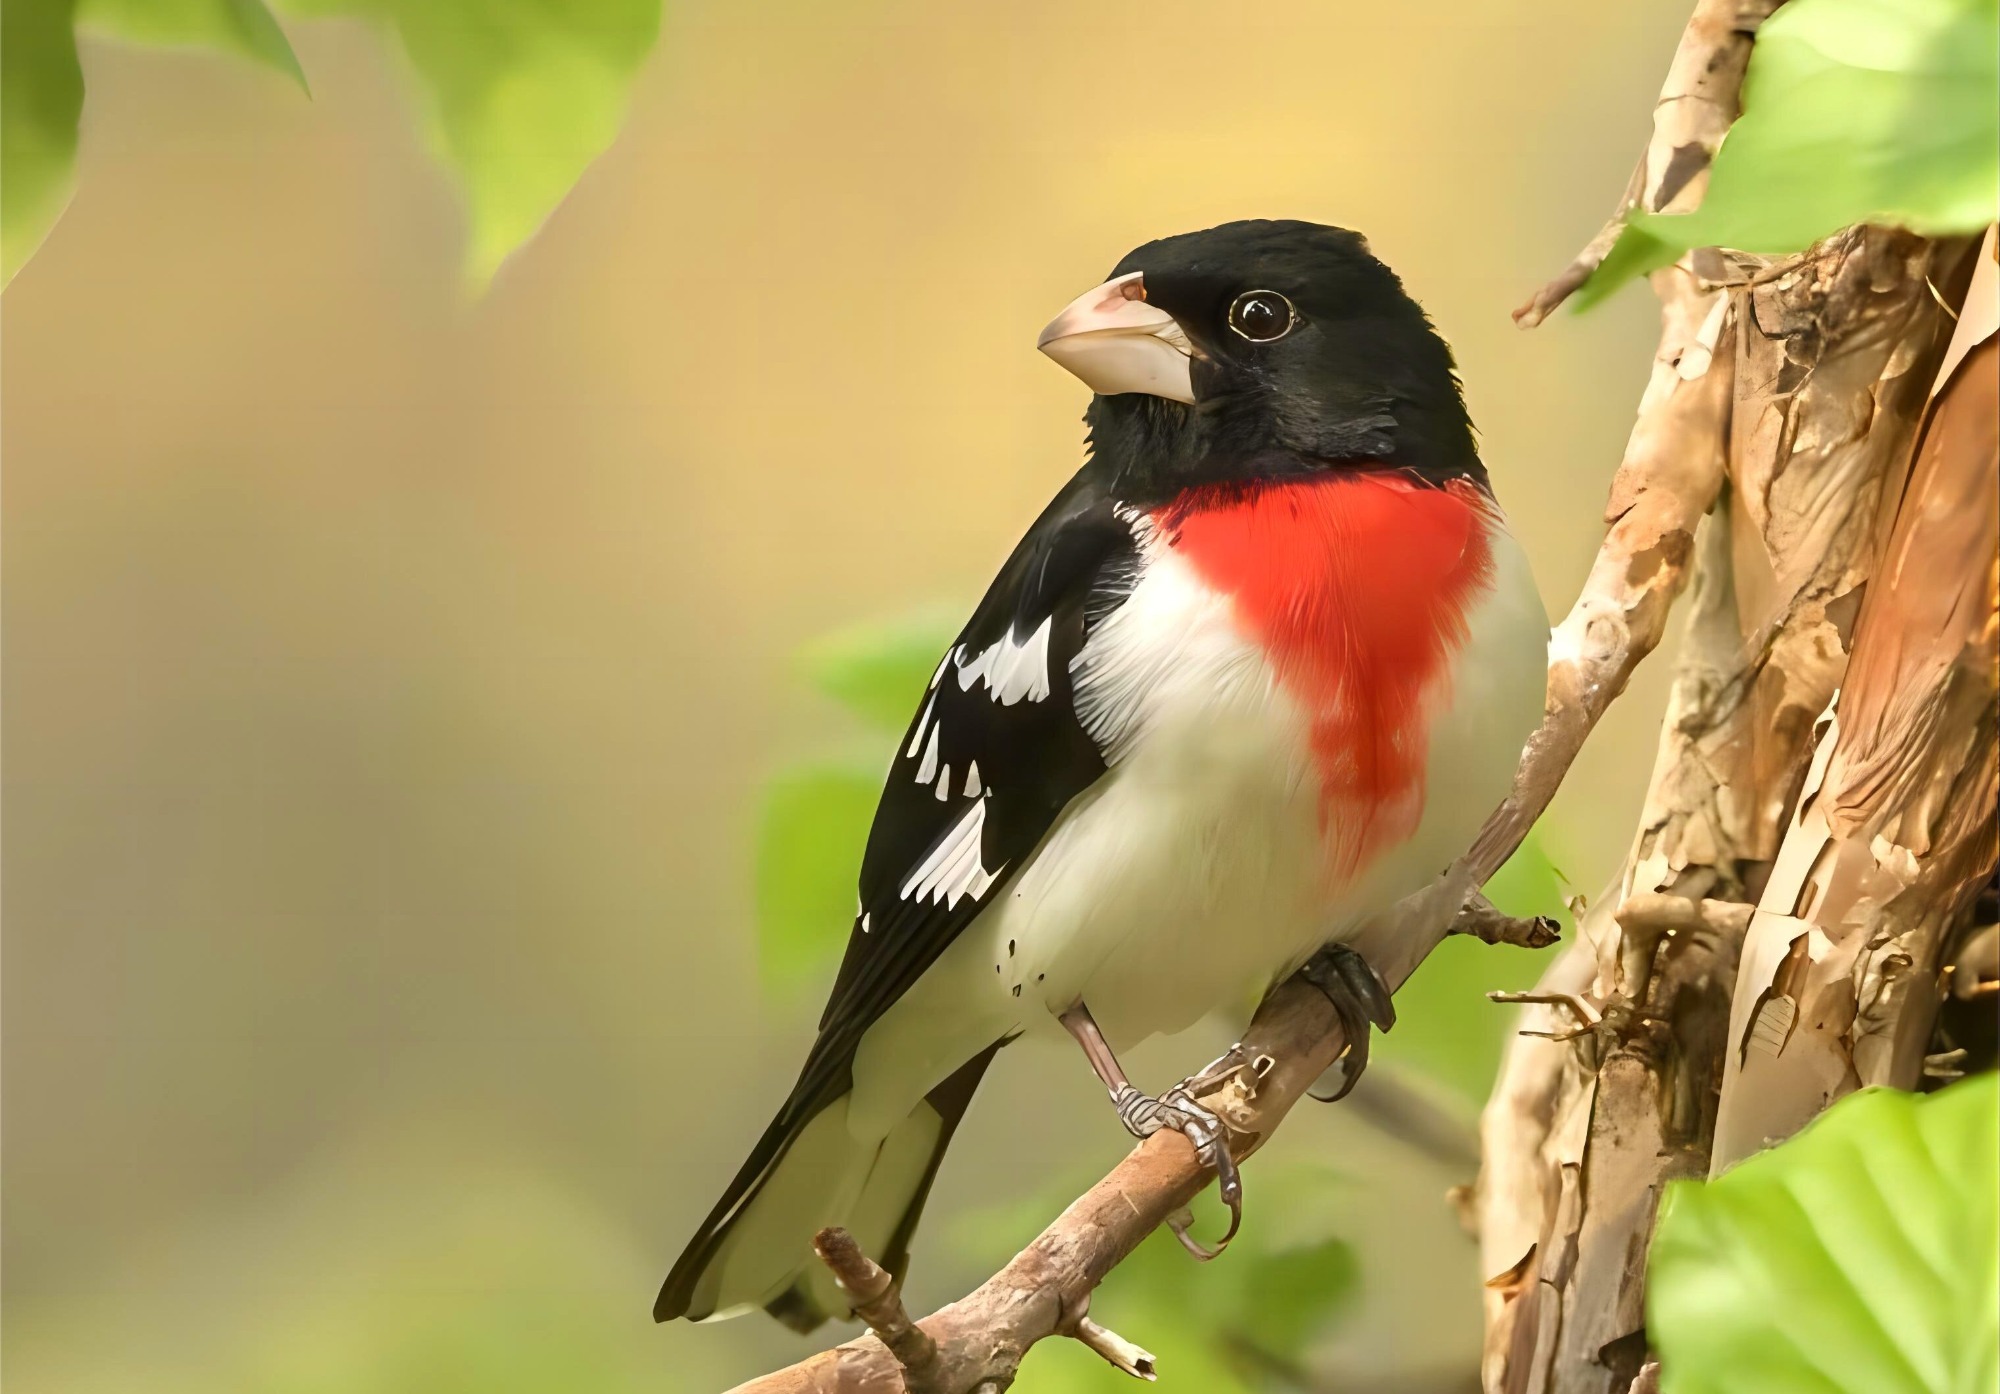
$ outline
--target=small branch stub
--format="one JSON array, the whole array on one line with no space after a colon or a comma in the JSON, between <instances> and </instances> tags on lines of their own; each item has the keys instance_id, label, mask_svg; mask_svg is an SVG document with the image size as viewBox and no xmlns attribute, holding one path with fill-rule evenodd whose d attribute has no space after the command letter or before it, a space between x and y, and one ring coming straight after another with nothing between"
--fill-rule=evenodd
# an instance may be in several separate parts
<instances>
[{"instance_id":1,"label":"small branch stub","mask_svg":"<svg viewBox=\"0 0 2000 1394\"><path fill-rule=\"evenodd\" d=\"M924 1394L939 1357L935 1340L908 1318L892 1275L866 1255L846 1229L836 1226L819 1230L813 1248L854 1303L854 1312L872 1329L904 1370L907 1394Z\"/></svg>"},{"instance_id":2,"label":"small branch stub","mask_svg":"<svg viewBox=\"0 0 2000 1394\"><path fill-rule=\"evenodd\" d=\"M1748 903L1708 899L1698 899L1658 892L1638 892L1626 898L1613 913L1613 918L1628 935L1704 932L1734 938L1740 936L1750 923L1755 907Z\"/></svg>"},{"instance_id":3,"label":"small branch stub","mask_svg":"<svg viewBox=\"0 0 2000 1394\"><path fill-rule=\"evenodd\" d=\"M1451 925L1450 934L1474 937L1488 944L1504 944L1533 949L1547 948L1560 941L1560 926L1548 915L1525 918L1508 916L1483 895L1474 895Z\"/></svg>"},{"instance_id":4,"label":"small branch stub","mask_svg":"<svg viewBox=\"0 0 2000 1394\"><path fill-rule=\"evenodd\" d=\"M1150 1352L1095 1321L1088 1315L1089 1299L1086 1295L1076 1320L1064 1333L1096 1353L1116 1369L1141 1380L1153 1383L1157 1377L1157 1358Z\"/></svg>"}]
</instances>

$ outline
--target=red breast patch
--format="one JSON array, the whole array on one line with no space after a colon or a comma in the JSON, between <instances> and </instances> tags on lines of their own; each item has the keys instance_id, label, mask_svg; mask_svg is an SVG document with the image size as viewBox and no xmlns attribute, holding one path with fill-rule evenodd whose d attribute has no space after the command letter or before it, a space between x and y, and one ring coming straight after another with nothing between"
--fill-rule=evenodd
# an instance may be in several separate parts
<instances>
[{"instance_id":1,"label":"red breast patch","mask_svg":"<svg viewBox=\"0 0 2000 1394\"><path fill-rule=\"evenodd\" d=\"M1422 814L1428 742L1425 697L1467 635L1467 611L1491 585L1493 564L1487 533L1492 503L1469 483L1435 487L1399 473L1333 471L1306 481L1203 486L1188 491L1152 515L1161 535L1212 586L1232 595L1239 624L1264 647L1282 688L1309 715L1311 752L1320 778L1320 816L1336 877L1351 879L1383 849L1413 834Z\"/></svg>"}]
</instances>

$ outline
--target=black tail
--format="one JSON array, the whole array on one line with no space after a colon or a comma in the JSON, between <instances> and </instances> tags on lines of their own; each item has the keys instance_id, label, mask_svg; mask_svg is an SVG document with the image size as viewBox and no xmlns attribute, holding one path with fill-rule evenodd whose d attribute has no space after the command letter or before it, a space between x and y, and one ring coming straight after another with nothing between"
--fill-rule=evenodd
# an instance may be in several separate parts
<instances>
[{"instance_id":1,"label":"black tail","mask_svg":"<svg viewBox=\"0 0 2000 1394\"><path fill-rule=\"evenodd\" d=\"M678 1259L653 1306L655 1320L723 1318L758 1305L795 1330L809 1332L828 1319L851 1314L844 1296L812 1252L812 1236L825 1225L846 1225L865 1251L901 1280L919 1218L949 1142L1000 1042L996 1042L931 1090L910 1118L877 1143L854 1138L846 1128L848 1088L827 1097L789 1100Z\"/></svg>"}]
</instances>

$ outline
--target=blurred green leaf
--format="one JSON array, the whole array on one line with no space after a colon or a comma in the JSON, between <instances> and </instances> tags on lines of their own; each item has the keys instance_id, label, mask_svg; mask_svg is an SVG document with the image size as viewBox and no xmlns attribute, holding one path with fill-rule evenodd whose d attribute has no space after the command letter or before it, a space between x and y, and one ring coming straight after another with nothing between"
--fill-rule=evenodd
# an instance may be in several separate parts
<instances>
[{"instance_id":1,"label":"blurred green leaf","mask_svg":"<svg viewBox=\"0 0 2000 1394\"><path fill-rule=\"evenodd\" d=\"M863 849L882 781L885 757L858 754L807 763L774 777L765 792L755 851L755 889L760 968L767 987L788 988L820 975L841 950L856 911L857 882Z\"/></svg>"},{"instance_id":2,"label":"blurred green leaf","mask_svg":"<svg viewBox=\"0 0 2000 1394\"><path fill-rule=\"evenodd\" d=\"M884 735L834 755L810 759L776 776L768 786L758 824L755 871L760 968L767 987L785 989L819 977L840 954L854 915L861 858L896 736L907 727L953 633L951 622L938 612L921 611L903 617L860 624L827 635L802 649L799 660L807 681Z\"/></svg>"},{"instance_id":3,"label":"blurred green leaf","mask_svg":"<svg viewBox=\"0 0 2000 1394\"><path fill-rule=\"evenodd\" d=\"M1342 1240L1331 1240L1268 1252L1247 1263L1239 1301L1235 1305L1231 1331L1261 1351L1289 1360L1298 1357L1311 1337L1324 1328L1331 1314L1359 1287L1359 1268L1353 1248Z\"/></svg>"},{"instance_id":4,"label":"blurred green leaf","mask_svg":"<svg viewBox=\"0 0 2000 1394\"><path fill-rule=\"evenodd\" d=\"M270 67L294 80L302 91L309 91L304 72L282 28L262 0L81 0L76 17L78 23L124 41L165 46L203 46L236 53Z\"/></svg>"},{"instance_id":5,"label":"blurred green leaf","mask_svg":"<svg viewBox=\"0 0 2000 1394\"><path fill-rule=\"evenodd\" d=\"M836 631L806 646L799 658L811 684L872 725L894 733L908 728L926 689L957 629L949 614L923 611L893 619L867 622Z\"/></svg>"},{"instance_id":6,"label":"blurred green leaf","mask_svg":"<svg viewBox=\"0 0 2000 1394\"><path fill-rule=\"evenodd\" d=\"M465 273L475 289L486 285L507 255L531 238L595 158L609 146L623 122L633 81L657 37L662 0L280 0L286 11L303 16L354 14L373 18L395 29L423 92L434 148L462 183L469 225Z\"/></svg>"},{"instance_id":7,"label":"blurred green leaf","mask_svg":"<svg viewBox=\"0 0 2000 1394\"><path fill-rule=\"evenodd\" d=\"M1558 949L1530 950L1454 936L1441 943L1396 995L1397 1025L1372 1046L1376 1057L1400 1064L1447 1084L1474 1103L1483 1103L1492 1086L1509 1023L1509 1013L1486 1000L1487 992L1524 990L1539 978ZM1489 882L1485 891L1499 908L1518 916L1548 915L1566 921L1562 880L1539 831L1532 831L1519 850Z\"/></svg>"},{"instance_id":8,"label":"blurred green leaf","mask_svg":"<svg viewBox=\"0 0 2000 1394\"><path fill-rule=\"evenodd\" d=\"M67 203L71 191L83 86L72 25L74 0L10 0L0 8L0 285L6 284L37 248Z\"/></svg>"},{"instance_id":9,"label":"blurred green leaf","mask_svg":"<svg viewBox=\"0 0 2000 1394\"><path fill-rule=\"evenodd\" d=\"M1649 1262L1647 1331L1661 1353L1664 1394L1990 1394L2000 1386L2000 1205L2000 1109L1996 1077L1989 1073L1925 1098L1886 1090L1862 1091L1840 1102L1795 1138L1748 1160L1712 1183L1677 1182L1666 1198Z\"/></svg>"},{"instance_id":10,"label":"blurred green leaf","mask_svg":"<svg viewBox=\"0 0 2000 1394\"><path fill-rule=\"evenodd\" d=\"M300 16L363 15L394 29L424 94L433 146L462 184L468 216L466 275L475 288L485 286L507 255L531 238L593 160L608 147L622 124L634 78L657 37L661 0L285 0L285 9ZM85 0L79 13L76 0L11 0L0 13L0 105L4 105L4 148L0 148L0 281L8 280L39 244L68 199L84 87L75 49L73 18L116 37L142 43L211 46L259 60L306 86L304 75L284 32L261 0Z\"/></svg>"},{"instance_id":11,"label":"blurred green leaf","mask_svg":"<svg viewBox=\"0 0 2000 1394\"><path fill-rule=\"evenodd\" d=\"M1993 113L2000 108L2000 0L1792 0L1764 22L1757 35L1743 91L1743 110L1717 154L1701 207L1687 214L1633 213L1614 248L1576 297L1580 309L1603 298L1625 281L1671 263L1690 248L1717 245L1768 255L1799 250L1847 225L1866 222L1900 224L1928 234L1971 233L1993 221L2000 210L2000 141Z\"/></svg>"}]
</instances>

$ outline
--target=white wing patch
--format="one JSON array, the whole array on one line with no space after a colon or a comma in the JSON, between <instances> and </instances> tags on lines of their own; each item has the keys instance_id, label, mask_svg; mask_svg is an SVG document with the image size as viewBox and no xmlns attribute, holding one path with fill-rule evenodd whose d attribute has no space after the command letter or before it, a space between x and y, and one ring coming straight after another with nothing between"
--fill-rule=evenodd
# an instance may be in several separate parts
<instances>
[{"instance_id":1,"label":"white wing patch","mask_svg":"<svg viewBox=\"0 0 2000 1394\"><path fill-rule=\"evenodd\" d=\"M921 748L935 705L935 694L927 702L922 714L915 728L909 745L905 752L906 758L915 758Z\"/></svg>"},{"instance_id":2,"label":"white wing patch","mask_svg":"<svg viewBox=\"0 0 2000 1394\"><path fill-rule=\"evenodd\" d=\"M915 779L916 783L928 785L937 775L939 764L939 740L941 724L931 726L928 739Z\"/></svg>"},{"instance_id":3,"label":"white wing patch","mask_svg":"<svg viewBox=\"0 0 2000 1394\"><path fill-rule=\"evenodd\" d=\"M958 901L969 894L975 901L983 897L1005 869L1004 865L989 873L982 865L981 852L986 800L982 798L974 800L965 814L904 883L900 893L903 900L930 900L954 909Z\"/></svg>"},{"instance_id":4,"label":"white wing patch","mask_svg":"<svg viewBox=\"0 0 2000 1394\"><path fill-rule=\"evenodd\" d=\"M1016 639L1012 631L968 661L963 646L956 650L960 690L970 690L974 683L983 680L994 701L1005 707L1023 700L1040 703L1050 695L1049 650L1053 619L1047 616L1027 639Z\"/></svg>"}]
</instances>

